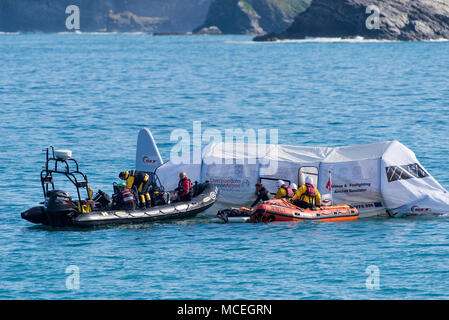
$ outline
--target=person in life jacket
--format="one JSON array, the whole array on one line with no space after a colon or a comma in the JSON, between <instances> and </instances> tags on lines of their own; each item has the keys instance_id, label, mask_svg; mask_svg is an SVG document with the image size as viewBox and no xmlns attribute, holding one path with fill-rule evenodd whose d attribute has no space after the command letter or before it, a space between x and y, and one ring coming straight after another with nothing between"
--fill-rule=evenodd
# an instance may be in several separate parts
<instances>
[{"instance_id":1,"label":"person in life jacket","mask_svg":"<svg viewBox=\"0 0 449 320\"><path fill-rule=\"evenodd\" d=\"M136 205L135 198L131 190L126 187L126 184L127 183L123 182L117 185L120 191L119 197L119 201L118 205L120 206L120 209L133 210L135 209Z\"/></svg>"},{"instance_id":2,"label":"person in life jacket","mask_svg":"<svg viewBox=\"0 0 449 320\"><path fill-rule=\"evenodd\" d=\"M317 189L313 186L311 177L307 176L305 180L305 184L300 187L292 199L293 204L300 207L305 208L312 208L316 206L321 206L321 196Z\"/></svg>"},{"instance_id":3,"label":"person in life jacket","mask_svg":"<svg viewBox=\"0 0 449 320\"><path fill-rule=\"evenodd\" d=\"M297 192L298 187L297 186L294 182L292 185L291 183L291 188L294 194L298 193Z\"/></svg>"},{"instance_id":4,"label":"person in life jacket","mask_svg":"<svg viewBox=\"0 0 449 320\"><path fill-rule=\"evenodd\" d=\"M283 198L290 199L294 196L293 190L288 186L286 184L283 180L278 180L277 183L278 190L275 196L275 199L279 199Z\"/></svg>"},{"instance_id":5,"label":"person in life jacket","mask_svg":"<svg viewBox=\"0 0 449 320\"><path fill-rule=\"evenodd\" d=\"M120 172L119 178L126 181L126 186L127 188L136 192L139 199L139 207L151 207L151 198L148 189L150 182L150 176L146 173L141 171L131 170L130 171Z\"/></svg>"},{"instance_id":6,"label":"person in life jacket","mask_svg":"<svg viewBox=\"0 0 449 320\"><path fill-rule=\"evenodd\" d=\"M256 190L256 194L257 198L256 199L251 206L252 207L256 206L260 201L265 201L270 200L270 198L268 190L264 187L262 183L257 183L255 184Z\"/></svg>"},{"instance_id":7,"label":"person in life jacket","mask_svg":"<svg viewBox=\"0 0 449 320\"><path fill-rule=\"evenodd\" d=\"M193 194L192 183L190 179L187 176L185 172L180 172L179 175L179 181L178 186L175 190L177 193L177 200L180 201L190 201L192 198Z\"/></svg>"}]
</instances>

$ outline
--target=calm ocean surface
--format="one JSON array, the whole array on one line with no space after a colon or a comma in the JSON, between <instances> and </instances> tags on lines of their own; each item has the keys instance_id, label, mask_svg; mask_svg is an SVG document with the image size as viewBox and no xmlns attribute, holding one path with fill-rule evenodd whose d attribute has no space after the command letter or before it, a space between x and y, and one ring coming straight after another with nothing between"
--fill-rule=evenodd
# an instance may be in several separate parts
<instances>
[{"instance_id":1,"label":"calm ocean surface","mask_svg":"<svg viewBox=\"0 0 449 320\"><path fill-rule=\"evenodd\" d=\"M140 34L24 34L0 34L0 299L379 299L449 299L449 216L395 219L375 218L346 223L323 223L218 225L210 222L214 209L188 221L92 230L59 230L35 226L20 219L20 212L42 201L39 174L44 158L41 150L49 145L72 149L95 192L99 188L110 193L118 172L134 167L137 132L145 125L152 130L164 159L168 160L171 147L170 132L178 127L192 131L192 121L202 121L203 128L279 129L279 142L283 144L336 146L396 139L415 151L422 164L445 188L449 188L449 42L402 43L398 42L314 42L252 43L246 36L226 36L156 37ZM66 267L76 265L81 273L79 290L66 288ZM369 274L370 270L379 270L379 289L371 289Z\"/></svg>"}]
</instances>

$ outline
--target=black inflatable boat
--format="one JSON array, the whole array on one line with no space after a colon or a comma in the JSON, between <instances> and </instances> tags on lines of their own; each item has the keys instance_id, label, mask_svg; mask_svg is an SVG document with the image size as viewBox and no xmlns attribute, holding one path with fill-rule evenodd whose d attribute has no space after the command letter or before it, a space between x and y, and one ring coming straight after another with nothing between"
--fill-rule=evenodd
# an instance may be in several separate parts
<instances>
[{"instance_id":1,"label":"black inflatable boat","mask_svg":"<svg viewBox=\"0 0 449 320\"><path fill-rule=\"evenodd\" d=\"M76 227L88 227L121 224L145 223L163 220L190 218L207 209L215 203L219 193L218 188L207 182L193 185L192 199L188 201L160 204L152 207L132 210L120 208L116 209L112 204L105 204L101 206L94 205L92 199L92 193L89 187L86 175L79 171L79 167L77 161L71 157L71 153L56 151L51 147L52 152L49 156L49 149L46 149L47 162L41 173L41 181L45 199L42 206L36 206L20 214L22 218L33 223L57 227L71 226ZM65 175L76 188L78 200L73 200L65 191L55 190L53 177L56 173ZM82 200L80 189L86 189L88 199Z\"/></svg>"}]
</instances>

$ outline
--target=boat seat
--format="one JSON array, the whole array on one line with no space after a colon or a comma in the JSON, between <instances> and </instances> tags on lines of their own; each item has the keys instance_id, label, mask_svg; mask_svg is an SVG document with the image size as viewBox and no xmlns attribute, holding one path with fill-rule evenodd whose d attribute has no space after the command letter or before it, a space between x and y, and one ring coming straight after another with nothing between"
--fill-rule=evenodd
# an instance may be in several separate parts
<instances>
[{"instance_id":1,"label":"boat seat","mask_svg":"<svg viewBox=\"0 0 449 320\"><path fill-rule=\"evenodd\" d=\"M198 183L196 180L193 187L192 186L193 192L193 197L195 197L202 193L206 188L207 187L207 183Z\"/></svg>"}]
</instances>

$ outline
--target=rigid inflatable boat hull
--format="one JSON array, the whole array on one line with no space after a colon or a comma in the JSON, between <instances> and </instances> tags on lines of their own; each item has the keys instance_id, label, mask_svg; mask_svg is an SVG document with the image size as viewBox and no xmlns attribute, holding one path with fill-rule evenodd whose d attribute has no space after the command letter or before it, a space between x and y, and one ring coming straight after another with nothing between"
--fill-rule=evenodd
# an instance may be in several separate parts
<instances>
[{"instance_id":1,"label":"rigid inflatable boat hull","mask_svg":"<svg viewBox=\"0 0 449 320\"><path fill-rule=\"evenodd\" d=\"M44 210L44 206L38 206L31 208L21 213L21 218L33 223L38 224L42 224L47 225L48 223L48 218Z\"/></svg>"},{"instance_id":2,"label":"rigid inflatable boat hull","mask_svg":"<svg viewBox=\"0 0 449 320\"><path fill-rule=\"evenodd\" d=\"M177 202L148 209L131 211L121 210L97 211L86 214L81 214L73 221L73 225L79 227L89 227L109 225L147 223L164 220L182 219L191 218L195 216L199 213L208 209L216 202L219 192L217 187L210 184L200 194L194 197L191 201L183 202Z\"/></svg>"},{"instance_id":3,"label":"rigid inflatable boat hull","mask_svg":"<svg viewBox=\"0 0 449 320\"><path fill-rule=\"evenodd\" d=\"M251 222L293 221L308 221L313 220L327 222L349 221L358 220L358 213L357 209L347 205L324 206L311 209L304 209L293 205L290 201L283 199L277 199L275 200L271 200L264 202L258 206L255 212L251 217Z\"/></svg>"},{"instance_id":4,"label":"rigid inflatable boat hull","mask_svg":"<svg viewBox=\"0 0 449 320\"><path fill-rule=\"evenodd\" d=\"M146 211L104 211L85 214L76 218L73 223L74 226L81 227L89 227L122 224L132 224L147 223L164 220L182 219L191 218L195 216L199 213L206 210L214 204L213 202L206 205L196 206L193 204L189 205L188 210L171 210L173 207L162 206L158 207L153 210L149 209ZM166 213L164 210L168 209L174 212Z\"/></svg>"},{"instance_id":5,"label":"rigid inflatable boat hull","mask_svg":"<svg viewBox=\"0 0 449 320\"><path fill-rule=\"evenodd\" d=\"M191 199L193 200L182 202L177 202L145 209L130 210L110 210L96 211L80 214L74 218L68 226L81 227L90 227L110 225L131 224L148 223L165 220L182 219L191 218L195 216L199 213L208 209L215 203L219 194L218 188L211 184L207 184L202 192ZM21 214L22 218L31 222L39 224L49 225L46 213L44 207L35 207L26 211Z\"/></svg>"},{"instance_id":6,"label":"rigid inflatable boat hull","mask_svg":"<svg viewBox=\"0 0 449 320\"><path fill-rule=\"evenodd\" d=\"M304 209L293 205L290 201L283 199L275 199L266 201L258 205L256 210L252 211L247 208L234 208L219 211L214 222L237 223L251 222L255 223L260 222L290 221L294 222L299 221L318 221L329 222L350 221L357 220L359 215L357 209L347 205L337 205L333 206L319 207L312 209Z\"/></svg>"}]
</instances>

